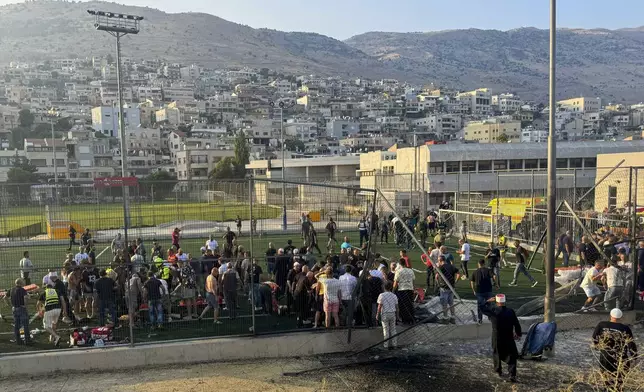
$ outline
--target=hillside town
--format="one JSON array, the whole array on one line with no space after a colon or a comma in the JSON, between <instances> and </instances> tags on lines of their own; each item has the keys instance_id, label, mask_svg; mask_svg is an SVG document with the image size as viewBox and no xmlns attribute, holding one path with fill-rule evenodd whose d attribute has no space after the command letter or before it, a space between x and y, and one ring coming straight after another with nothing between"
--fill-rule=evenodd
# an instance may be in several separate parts
<instances>
[{"instance_id":1,"label":"hillside town","mask_svg":"<svg viewBox=\"0 0 644 392\"><path fill-rule=\"evenodd\" d=\"M309 167L304 159L317 160L328 157L341 157L348 163L347 170L333 172L334 176L356 177L356 170L361 170L359 155L379 151L394 151L400 147L429 144L442 145L458 150L472 144L534 144L546 142L548 131L548 109L542 102L527 102L515 94L480 88L470 91L459 91L456 86L414 85L392 79L370 80L363 79L321 78L311 75L283 75L269 69L208 69L195 64L170 64L162 61L123 59L123 95L129 175L144 178L162 170L182 181L208 179L218 162L233 155L233 140L242 133L250 146L249 174L266 175L272 159L299 160L296 166ZM115 61L110 55L104 58L62 59L33 63L12 62L0 71L0 182L19 182L21 178L9 178L9 170L20 162L29 162L40 178L52 182L56 173L59 181L80 183L120 174L119 112ZM641 139L644 122L644 103L613 104L594 97L577 97L559 101L556 115L558 140L571 143L614 141Z\"/></svg>"}]
</instances>

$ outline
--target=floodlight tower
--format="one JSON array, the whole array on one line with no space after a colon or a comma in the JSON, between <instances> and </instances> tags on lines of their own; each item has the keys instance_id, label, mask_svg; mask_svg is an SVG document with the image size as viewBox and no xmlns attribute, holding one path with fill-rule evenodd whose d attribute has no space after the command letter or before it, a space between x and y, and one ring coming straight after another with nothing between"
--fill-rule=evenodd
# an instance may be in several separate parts
<instances>
[{"instance_id":1,"label":"floodlight tower","mask_svg":"<svg viewBox=\"0 0 644 392\"><path fill-rule=\"evenodd\" d=\"M121 145L121 165L123 181L122 189L124 218L124 241L128 245L128 230L130 218L129 212L128 189L126 185L125 177L129 177L127 165L127 151L125 121L123 110L123 99L121 65L121 52L120 41L121 37L130 34L138 34L140 22L144 17L138 16L92 10L88 10L88 13L95 16L95 21L94 26L97 30L107 32L116 38L117 84L119 112L119 133Z\"/></svg>"},{"instance_id":2,"label":"floodlight tower","mask_svg":"<svg viewBox=\"0 0 644 392\"><path fill-rule=\"evenodd\" d=\"M287 209L286 202L285 177L285 156L284 123L284 116L283 118L284 109L288 109L295 106L298 103L294 102L285 102L280 100L277 104L280 110L280 141L282 152L281 160L282 168L282 219L283 217L282 227L285 232L287 229ZM274 109L276 104L273 100L269 102L270 107Z\"/></svg>"}]
</instances>

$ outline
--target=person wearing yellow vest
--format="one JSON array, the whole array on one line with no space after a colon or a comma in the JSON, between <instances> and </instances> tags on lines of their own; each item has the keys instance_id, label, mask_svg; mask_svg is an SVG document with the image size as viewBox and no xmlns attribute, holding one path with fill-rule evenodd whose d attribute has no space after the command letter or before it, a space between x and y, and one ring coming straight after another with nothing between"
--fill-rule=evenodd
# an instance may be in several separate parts
<instances>
[{"instance_id":1,"label":"person wearing yellow vest","mask_svg":"<svg viewBox=\"0 0 644 392\"><path fill-rule=\"evenodd\" d=\"M57 324L60 317L61 313L66 314L66 304L63 298L58 291L54 288L51 283L47 285L45 290L41 295L37 304L37 308L40 312L44 310L43 319L43 328L51 335L50 340L53 340L55 346L58 347L61 337L57 334L56 329Z\"/></svg>"}]
</instances>

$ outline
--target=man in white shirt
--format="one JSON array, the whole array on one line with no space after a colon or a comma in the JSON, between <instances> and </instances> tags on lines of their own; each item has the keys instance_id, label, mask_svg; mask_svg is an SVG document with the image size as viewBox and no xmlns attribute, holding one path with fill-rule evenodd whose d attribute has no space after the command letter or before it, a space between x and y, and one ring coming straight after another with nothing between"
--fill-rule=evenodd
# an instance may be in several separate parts
<instances>
[{"instance_id":1,"label":"man in white shirt","mask_svg":"<svg viewBox=\"0 0 644 392\"><path fill-rule=\"evenodd\" d=\"M385 291L378 296L377 301L378 306L377 311L376 318L380 319L383 329L383 335L385 340L384 347L390 349L394 349L397 344L397 339L394 337L390 339L391 337L396 335L396 321L398 318L399 309L398 302L398 297L392 292L393 286L391 282L387 282L383 285Z\"/></svg>"},{"instance_id":2,"label":"man in white shirt","mask_svg":"<svg viewBox=\"0 0 644 392\"><path fill-rule=\"evenodd\" d=\"M80 265L82 262L84 260L89 258L88 254L85 251L84 247L82 245L80 248L79 246L79 251L74 257L74 263L75 261L76 265Z\"/></svg>"},{"instance_id":3,"label":"man in white shirt","mask_svg":"<svg viewBox=\"0 0 644 392\"><path fill-rule=\"evenodd\" d=\"M415 322L413 304L414 282L415 276L414 272L411 268L407 268L404 259L400 259L398 266L396 268L393 287L396 291L398 297L402 322L406 324L412 324Z\"/></svg>"},{"instance_id":4,"label":"man in white shirt","mask_svg":"<svg viewBox=\"0 0 644 392\"><path fill-rule=\"evenodd\" d=\"M209 240L207 240L205 246L207 247L205 248L214 252L218 247L218 243L215 239L214 235L211 234L209 238Z\"/></svg>"},{"instance_id":5,"label":"man in white shirt","mask_svg":"<svg viewBox=\"0 0 644 392\"><path fill-rule=\"evenodd\" d=\"M625 275L623 270L613 262L611 262L608 267L604 269L602 281L607 289L607 290L604 296L604 306L607 311L610 311L614 308L621 308L621 300L624 289L624 279Z\"/></svg>"},{"instance_id":6,"label":"man in white shirt","mask_svg":"<svg viewBox=\"0 0 644 392\"><path fill-rule=\"evenodd\" d=\"M345 273L339 277L340 286L342 298L341 305L342 303L343 319L346 326L350 326L352 321L351 318L355 309L355 303L356 302L352 301L355 288L357 284L357 278L351 274L352 269L352 265L346 265L344 268Z\"/></svg>"},{"instance_id":7,"label":"man in white shirt","mask_svg":"<svg viewBox=\"0 0 644 392\"><path fill-rule=\"evenodd\" d=\"M23 258L20 260L19 265L20 269L21 277L24 281L24 285L31 285L30 274L33 273L34 267L32 262L30 259L28 250L23 253ZM47 286L42 286L45 287Z\"/></svg>"},{"instance_id":8,"label":"man in white shirt","mask_svg":"<svg viewBox=\"0 0 644 392\"><path fill-rule=\"evenodd\" d=\"M601 291L597 284L603 277L602 268L602 262L599 260L595 262L595 266L587 271L585 276L580 286L583 289L587 296L587 299L582 307L582 310L596 310L593 308L589 308L599 302Z\"/></svg>"},{"instance_id":9,"label":"man in white shirt","mask_svg":"<svg viewBox=\"0 0 644 392\"><path fill-rule=\"evenodd\" d=\"M466 238L459 240L460 250L456 252L461 256L461 266L464 274L461 278L462 280L466 280L469 278L468 269L467 265L470 259L470 246Z\"/></svg>"}]
</instances>

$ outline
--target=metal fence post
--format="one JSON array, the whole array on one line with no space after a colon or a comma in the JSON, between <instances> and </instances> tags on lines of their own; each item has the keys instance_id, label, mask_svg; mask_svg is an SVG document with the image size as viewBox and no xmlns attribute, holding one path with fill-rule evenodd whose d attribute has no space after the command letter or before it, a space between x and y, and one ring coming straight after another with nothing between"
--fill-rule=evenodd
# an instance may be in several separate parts
<instances>
[{"instance_id":1,"label":"metal fence post","mask_svg":"<svg viewBox=\"0 0 644 392\"><path fill-rule=\"evenodd\" d=\"M535 172L533 168L531 171L531 204L532 210L530 216L530 230L529 237L530 241L534 241L534 237L533 235L534 231L534 227L535 203Z\"/></svg>"},{"instance_id":2,"label":"metal fence post","mask_svg":"<svg viewBox=\"0 0 644 392\"><path fill-rule=\"evenodd\" d=\"M496 211L494 219L496 220L497 224L497 231L499 231L501 227L499 223L499 219L500 191L500 177L498 171L496 174ZM509 231L508 229L508 233L504 233L504 235L510 236Z\"/></svg>"},{"instance_id":3,"label":"metal fence post","mask_svg":"<svg viewBox=\"0 0 644 392\"><path fill-rule=\"evenodd\" d=\"M454 210L458 211L459 210L460 194L460 173L461 172L457 173L457 182L455 198L454 203Z\"/></svg>"},{"instance_id":4,"label":"metal fence post","mask_svg":"<svg viewBox=\"0 0 644 392\"><path fill-rule=\"evenodd\" d=\"M250 178L248 184L249 194L249 205L250 237L249 236L250 244L251 272L250 286L251 308L251 312L252 328L253 334L256 334L255 303L255 289L254 287L255 283L253 280L255 264L254 240L253 219L253 178Z\"/></svg>"},{"instance_id":5,"label":"metal fence post","mask_svg":"<svg viewBox=\"0 0 644 392\"><path fill-rule=\"evenodd\" d=\"M638 168L630 167L629 184L629 199L631 216L629 220L630 221L629 234L631 238L630 251L630 257L632 265L633 275L633 284L629 309L633 311L637 295L636 293L638 280L636 251L637 239L636 241L637 219L637 205L638 197L637 193L638 179Z\"/></svg>"}]
</instances>

